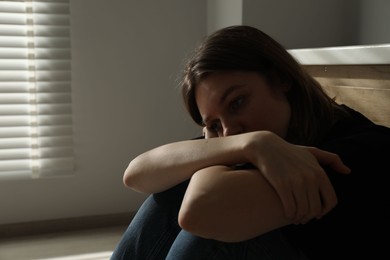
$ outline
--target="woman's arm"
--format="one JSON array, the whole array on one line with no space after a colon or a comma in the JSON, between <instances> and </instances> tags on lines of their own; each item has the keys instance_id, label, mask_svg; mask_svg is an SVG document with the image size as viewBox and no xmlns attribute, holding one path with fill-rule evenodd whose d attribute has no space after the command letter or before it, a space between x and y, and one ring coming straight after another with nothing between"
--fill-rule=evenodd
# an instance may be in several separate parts
<instances>
[{"instance_id":1,"label":"woman's arm","mask_svg":"<svg viewBox=\"0 0 390 260\"><path fill-rule=\"evenodd\" d=\"M280 198L287 217L293 219L295 223L305 223L313 216L320 217L325 214L336 205L337 199L332 186L325 172L318 162L318 158L335 170L342 172L345 167L336 155L317 149L297 146L288 143L273 133L266 131L259 131L225 137L185 141L164 145L142 154L131 161L124 174L124 183L129 187L140 192L153 193L165 190L189 178L196 172L207 167L219 165L230 166L242 163L250 163L256 167L275 190Z\"/></svg>"},{"instance_id":2,"label":"woman's arm","mask_svg":"<svg viewBox=\"0 0 390 260\"><path fill-rule=\"evenodd\" d=\"M243 152L245 146L249 139L249 135L244 135L219 138L192 140L176 142L158 147L142 154L138 156L130 162L124 174L123 180L126 186L140 192L149 193L154 193L163 191L183 181L188 179L198 170L214 165L232 165L245 162L248 162ZM259 137L263 134L259 131L258 135Z\"/></svg>"},{"instance_id":3,"label":"woman's arm","mask_svg":"<svg viewBox=\"0 0 390 260\"><path fill-rule=\"evenodd\" d=\"M258 170L254 169L250 170L235 170L225 166L213 166L199 171L194 174L187 189L179 214L179 224L185 230L201 237L227 242L237 242L249 239L265 233L269 231L291 223L291 219L288 219L284 213L282 204L276 192L269 183Z\"/></svg>"},{"instance_id":4,"label":"woman's arm","mask_svg":"<svg viewBox=\"0 0 390 260\"><path fill-rule=\"evenodd\" d=\"M322 175L319 173L315 174L318 170L323 171L316 160L331 168L345 173L349 171L335 154L311 147L292 146L294 155L286 154L292 158L279 161L264 163L270 168L291 166L290 170L286 169L280 172L268 169L268 171L283 175L287 173L297 177L285 176L270 177L273 181L281 179L280 186L287 180L291 180L290 186L299 188L298 194L303 193L307 203L303 208L308 207L298 222L286 216L284 206L276 189L259 169L237 169L225 166L214 166L202 169L195 173L192 177L184 197L179 214L179 225L189 232L201 237L227 242L238 242L253 238L270 231L295 222L304 223L315 217L319 217L331 210L337 203L336 195L326 174ZM287 186L282 189L292 192L288 195L297 201L296 194ZM308 182L299 176L309 174ZM279 152L273 148L269 148L268 153ZM281 145L283 149L290 149ZM265 157L263 161L270 160ZM312 161L312 157L318 159ZM319 198L323 200L315 202ZM300 161L304 158L305 163ZM310 178L311 175L317 178ZM276 159L279 157L270 157Z\"/></svg>"}]
</instances>

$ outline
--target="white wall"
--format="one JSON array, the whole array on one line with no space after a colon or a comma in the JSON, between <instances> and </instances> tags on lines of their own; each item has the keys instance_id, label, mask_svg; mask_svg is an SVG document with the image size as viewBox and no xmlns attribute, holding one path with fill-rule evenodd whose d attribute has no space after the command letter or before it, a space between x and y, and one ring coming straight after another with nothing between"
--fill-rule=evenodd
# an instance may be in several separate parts
<instances>
[{"instance_id":1,"label":"white wall","mask_svg":"<svg viewBox=\"0 0 390 260\"><path fill-rule=\"evenodd\" d=\"M357 10L356 0L298 0L294 1L286 0L278 0L268 1L262 0L258 1L254 0L244 0L243 11L243 23L257 27L277 40L287 48L299 48L348 45L354 41L355 33L354 24L356 24L357 15L356 8Z\"/></svg>"},{"instance_id":2,"label":"white wall","mask_svg":"<svg viewBox=\"0 0 390 260\"><path fill-rule=\"evenodd\" d=\"M277 40L289 49L355 45L368 44L390 43L390 32L387 25L390 24L390 18L389 14L390 6L390 1L386 0L297 0L293 1L289 0L275 0L271 1L263 0L243 0L242 15L243 24L254 26L262 30Z\"/></svg>"},{"instance_id":3,"label":"white wall","mask_svg":"<svg viewBox=\"0 0 390 260\"><path fill-rule=\"evenodd\" d=\"M208 18L208 34L223 27L238 24L250 25L259 28L277 40L289 49L359 45L384 44L390 43L390 32L386 24L390 24L390 18L388 14L390 9L390 1L386 0L297 0L293 1L289 0L208 0L207 4Z\"/></svg>"},{"instance_id":4,"label":"white wall","mask_svg":"<svg viewBox=\"0 0 390 260\"><path fill-rule=\"evenodd\" d=\"M242 24L243 0L207 0L207 33L210 34L216 30L220 29L227 26L234 25L238 25Z\"/></svg>"},{"instance_id":5,"label":"white wall","mask_svg":"<svg viewBox=\"0 0 390 260\"><path fill-rule=\"evenodd\" d=\"M23 222L41 220L136 211L145 196L126 189L122 183L123 172L131 158L148 149L170 141L190 138L200 133L200 129L192 123L184 110L178 90L176 89L177 79L185 56L206 34L206 1L176 0L161 1L157 0L130 1L120 0L71 0L72 68L72 87L75 155L76 167L74 176L61 178L4 181L0 181L0 224Z\"/></svg>"},{"instance_id":6,"label":"white wall","mask_svg":"<svg viewBox=\"0 0 390 260\"><path fill-rule=\"evenodd\" d=\"M390 43L390 32L389 28L390 20L390 1L386 0L359 0L360 5L359 8L359 28L357 31L357 39L360 44L381 44Z\"/></svg>"}]
</instances>

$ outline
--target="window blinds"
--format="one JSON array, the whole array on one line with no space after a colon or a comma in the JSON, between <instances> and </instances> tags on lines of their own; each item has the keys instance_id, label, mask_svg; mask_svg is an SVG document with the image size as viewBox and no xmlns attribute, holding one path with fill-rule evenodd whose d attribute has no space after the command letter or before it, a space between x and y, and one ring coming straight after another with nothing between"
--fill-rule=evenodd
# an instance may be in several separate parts
<instances>
[{"instance_id":1,"label":"window blinds","mask_svg":"<svg viewBox=\"0 0 390 260\"><path fill-rule=\"evenodd\" d=\"M71 92L69 0L46 0L4 1L0 0L0 178L18 178L23 177L35 178L45 176L54 176L72 173L73 167Z\"/></svg>"}]
</instances>

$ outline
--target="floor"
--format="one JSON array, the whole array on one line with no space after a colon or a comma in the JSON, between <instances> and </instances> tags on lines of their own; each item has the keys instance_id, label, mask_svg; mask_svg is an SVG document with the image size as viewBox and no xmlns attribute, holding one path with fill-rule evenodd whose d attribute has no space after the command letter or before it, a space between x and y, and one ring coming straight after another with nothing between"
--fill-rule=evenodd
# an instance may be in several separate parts
<instances>
[{"instance_id":1,"label":"floor","mask_svg":"<svg viewBox=\"0 0 390 260\"><path fill-rule=\"evenodd\" d=\"M0 240L0 260L108 260L126 228L127 227L110 227L88 230L76 231L72 231L61 233L14 238L6 240Z\"/></svg>"}]
</instances>

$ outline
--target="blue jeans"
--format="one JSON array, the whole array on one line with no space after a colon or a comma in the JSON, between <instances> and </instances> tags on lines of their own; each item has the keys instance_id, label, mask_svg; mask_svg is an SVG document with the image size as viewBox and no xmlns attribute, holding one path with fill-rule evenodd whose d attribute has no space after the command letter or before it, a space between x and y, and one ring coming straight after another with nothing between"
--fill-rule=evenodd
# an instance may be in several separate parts
<instances>
[{"instance_id":1,"label":"blue jeans","mask_svg":"<svg viewBox=\"0 0 390 260\"><path fill-rule=\"evenodd\" d=\"M236 243L227 243L214 240L201 238L193 235L183 230L179 227L177 218L180 207L188 182L184 182L164 192L153 194L148 197L140 208L127 229L112 255L111 260L120 260L124 259L139 260L209 260L227 260L231 259L242 260L276 260L293 259L308 260L300 251L289 244L279 230L273 231L250 240Z\"/></svg>"}]
</instances>

